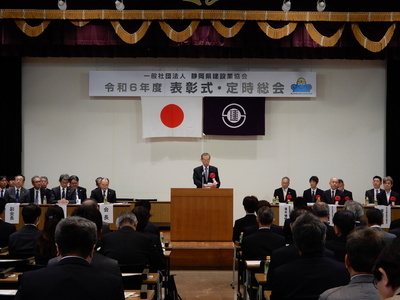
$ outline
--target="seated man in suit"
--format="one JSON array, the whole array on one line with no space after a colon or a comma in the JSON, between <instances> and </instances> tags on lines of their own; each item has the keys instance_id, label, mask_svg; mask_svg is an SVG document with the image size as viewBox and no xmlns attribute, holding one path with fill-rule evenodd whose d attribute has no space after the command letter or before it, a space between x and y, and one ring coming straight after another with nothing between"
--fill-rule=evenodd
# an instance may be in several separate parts
<instances>
[{"instance_id":1,"label":"seated man in suit","mask_svg":"<svg viewBox=\"0 0 400 300\"><path fill-rule=\"evenodd\" d=\"M109 188L109 179L107 178L102 178L99 183L99 187L91 191L91 193L90 198L97 201L99 203L107 202L108 203L115 203L116 201L116 191L112 189Z\"/></svg>"},{"instance_id":2,"label":"seated man in suit","mask_svg":"<svg viewBox=\"0 0 400 300\"><path fill-rule=\"evenodd\" d=\"M255 232L258 228L258 224L256 218L255 212L257 208L258 202L258 201L257 197L253 196L247 196L243 198L242 204L246 214L242 217L236 220L235 221L233 229L232 241L238 244L239 244L240 235L244 230L247 226L252 226L256 227Z\"/></svg>"},{"instance_id":3,"label":"seated man in suit","mask_svg":"<svg viewBox=\"0 0 400 300\"><path fill-rule=\"evenodd\" d=\"M8 183L7 176L3 175L0 175L0 198L4 198L5 193L7 188Z\"/></svg>"},{"instance_id":4,"label":"seated man in suit","mask_svg":"<svg viewBox=\"0 0 400 300\"><path fill-rule=\"evenodd\" d=\"M368 199L369 203L373 203L376 198L377 200L377 196L379 193L385 191L381 188L382 182L382 177L376 175L376 176L373 177L373 188L365 191L365 199Z\"/></svg>"},{"instance_id":5,"label":"seated man in suit","mask_svg":"<svg viewBox=\"0 0 400 300\"><path fill-rule=\"evenodd\" d=\"M332 177L329 182L330 188L330 189L324 191L324 195L322 201L323 201L329 204L336 204L343 205L345 201L343 196L343 192L338 189L338 178L334 177Z\"/></svg>"},{"instance_id":6,"label":"seated man in suit","mask_svg":"<svg viewBox=\"0 0 400 300\"><path fill-rule=\"evenodd\" d=\"M322 199L324 190L318 188L317 186L319 182L319 178L316 176L311 176L309 180L310 188L303 191L303 198L307 200L305 201L308 203L312 203L317 201L317 199L323 200Z\"/></svg>"},{"instance_id":7,"label":"seated man in suit","mask_svg":"<svg viewBox=\"0 0 400 300\"><path fill-rule=\"evenodd\" d=\"M193 169L193 181L197 188L202 188L206 187L215 188L219 188L221 183L220 181L218 169L217 167L209 165L211 157L209 153L205 153L201 154L201 159L202 165Z\"/></svg>"},{"instance_id":8,"label":"seated man in suit","mask_svg":"<svg viewBox=\"0 0 400 300\"><path fill-rule=\"evenodd\" d=\"M276 189L275 190L273 196L275 199L279 199L279 202L288 202L289 200L292 201L297 197L296 191L293 189L289 188L290 182L290 181L289 177L286 177L286 176L281 179L281 187Z\"/></svg>"},{"instance_id":9,"label":"seated man in suit","mask_svg":"<svg viewBox=\"0 0 400 300\"><path fill-rule=\"evenodd\" d=\"M10 224L4 221L3 222L5 215L5 207L6 203L4 198L0 198L0 248L8 246L9 241L9 237L12 233L16 232L16 227L14 224Z\"/></svg>"},{"instance_id":10,"label":"seated man in suit","mask_svg":"<svg viewBox=\"0 0 400 300\"><path fill-rule=\"evenodd\" d=\"M30 201L29 190L23 187L25 180L25 176L20 174L20 175L15 176L15 186L11 187L8 188L5 193L4 198L5 199L7 203L15 202L22 203L29 203Z\"/></svg>"},{"instance_id":11,"label":"seated man in suit","mask_svg":"<svg viewBox=\"0 0 400 300\"><path fill-rule=\"evenodd\" d=\"M56 228L55 235L55 239L59 260L58 264L38 270L24 273L21 277L18 291L15 297L16 300L23 299L41 300L64 299L107 299L124 300L124 294L122 277L93 268L90 264L93 257L94 248L97 240L97 234L96 225L91 221L81 217L73 216L75 217L68 217L60 221Z\"/></svg>"},{"instance_id":12,"label":"seated man in suit","mask_svg":"<svg viewBox=\"0 0 400 300\"><path fill-rule=\"evenodd\" d=\"M373 279L372 270L376 259L385 245L383 238L384 237L377 232L367 227L358 227L351 232L347 237L346 248L345 265L351 277L350 283L347 285L333 288L328 290L321 294L319 300L350 300L354 299L361 300L380 300L379 294L373 283Z\"/></svg>"},{"instance_id":13,"label":"seated man in suit","mask_svg":"<svg viewBox=\"0 0 400 300\"><path fill-rule=\"evenodd\" d=\"M325 247L333 251L337 260L341 262L344 262L346 251L346 245L347 237L350 233L355 227L355 218L354 213L349 210L340 210L335 213L333 217L334 229L336 236L330 240L326 241Z\"/></svg>"},{"instance_id":14,"label":"seated man in suit","mask_svg":"<svg viewBox=\"0 0 400 300\"><path fill-rule=\"evenodd\" d=\"M343 192L343 196L345 201L352 200L353 200L353 197L352 192L346 189L345 190L345 185L343 179L338 179L338 190L342 191Z\"/></svg>"},{"instance_id":15,"label":"seated man in suit","mask_svg":"<svg viewBox=\"0 0 400 300\"><path fill-rule=\"evenodd\" d=\"M120 213L117 218L116 223L118 230L109 233L103 236L101 240L101 246L100 253L117 260L120 265L127 265L148 266L150 267L150 271L155 272L164 268L164 261L158 252L151 237L137 231L136 232L137 218L131 211L125 211Z\"/></svg>"},{"instance_id":16,"label":"seated man in suit","mask_svg":"<svg viewBox=\"0 0 400 300\"><path fill-rule=\"evenodd\" d=\"M67 203L75 204L76 200L75 189L72 188L68 186L69 182L69 177L71 177L67 174L61 174L59 178L59 186L52 188L51 192L50 203L69 204Z\"/></svg>"},{"instance_id":17,"label":"seated man in suit","mask_svg":"<svg viewBox=\"0 0 400 300\"><path fill-rule=\"evenodd\" d=\"M276 268L271 279L271 300L281 299L279 300L314 299L318 299L319 295L327 289L347 284L349 281L349 275L344 264L323 255L326 230L326 226L317 217L310 213L304 213L299 216L294 223L292 228L294 242L300 254L300 258L286 263Z\"/></svg>"},{"instance_id":18,"label":"seated man in suit","mask_svg":"<svg viewBox=\"0 0 400 300\"><path fill-rule=\"evenodd\" d=\"M400 205L400 194L392 190L393 185L393 181L392 177L388 176L387 176L383 178L384 191L378 194L377 197L378 205L389 205L393 204L396 205Z\"/></svg>"},{"instance_id":19,"label":"seated man in suit","mask_svg":"<svg viewBox=\"0 0 400 300\"><path fill-rule=\"evenodd\" d=\"M33 187L29 189L30 198L30 202L32 202L36 204L43 204L43 200L45 196L47 198L45 199L50 199L52 193L48 193L45 188L42 188L42 182L40 177L36 175L31 178L31 182Z\"/></svg>"},{"instance_id":20,"label":"seated man in suit","mask_svg":"<svg viewBox=\"0 0 400 300\"><path fill-rule=\"evenodd\" d=\"M23 207L21 212L23 220L25 224L24 227L10 235L9 240L9 253L11 257L18 258L25 258L34 256L34 247L36 240L40 233L40 231L37 227L41 213L41 208L35 204L31 203Z\"/></svg>"},{"instance_id":21,"label":"seated man in suit","mask_svg":"<svg viewBox=\"0 0 400 300\"><path fill-rule=\"evenodd\" d=\"M366 213L367 221L367 226L372 228L382 233L384 237L385 242L388 244L392 243L393 241L396 237L396 235L385 231L380 227L383 223L383 213L380 209L374 208L369 208Z\"/></svg>"},{"instance_id":22,"label":"seated man in suit","mask_svg":"<svg viewBox=\"0 0 400 300\"><path fill-rule=\"evenodd\" d=\"M75 175L71 175L69 178L69 186L73 189L75 190L76 202L77 203L82 203L86 198L87 200L87 192L86 188L79 186L79 177Z\"/></svg>"}]
</instances>

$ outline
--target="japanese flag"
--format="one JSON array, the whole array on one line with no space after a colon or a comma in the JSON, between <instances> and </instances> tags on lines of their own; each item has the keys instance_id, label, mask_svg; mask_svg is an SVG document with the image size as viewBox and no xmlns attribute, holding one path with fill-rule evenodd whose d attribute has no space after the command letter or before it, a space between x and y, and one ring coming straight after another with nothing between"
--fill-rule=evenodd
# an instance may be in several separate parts
<instances>
[{"instance_id":1,"label":"japanese flag","mask_svg":"<svg viewBox=\"0 0 400 300\"><path fill-rule=\"evenodd\" d=\"M158 137L202 137L202 97L141 97L142 110L143 138Z\"/></svg>"}]
</instances>

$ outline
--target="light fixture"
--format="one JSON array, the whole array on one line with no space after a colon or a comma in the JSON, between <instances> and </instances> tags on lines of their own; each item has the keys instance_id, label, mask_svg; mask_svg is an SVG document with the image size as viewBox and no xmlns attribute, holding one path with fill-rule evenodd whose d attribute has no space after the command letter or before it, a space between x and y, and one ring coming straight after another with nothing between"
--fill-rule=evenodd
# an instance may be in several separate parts
<instances>
[{"instance_id":1,"label":"light fixture","mask_svg":"<svg viewBox=\"0 0 400 300\"><path fill-rule=\"evenodd\" d=\"M326 1L324 0L317 0L317 7L316 7L318 12L321 12L325 10L326 6Z\"/></svg>"},{"instance_id":2,"label":"light fixture","mask_svg":"<svg viewBox=\"0 0 400 300\"><path fill-rule=\"evenodd\" d=\"M289 11L291 8L291 1L289 0L283 0L282 9L284 11Z\"/></svg>"},{"instance_id":3,"label":"light fixture","mask_svg":"<svg viewBox=\"0 0 400 300\"><path fill-rule=\"evenodd\" d=\"M116 9L119 11L121 11L125 9L125 7L123 1L124 0L116 0L115 3Z\"/></svg>"},{"instance_id":4,"label":"light fixture","mask_svg":"<svg viewBox=\"0 0 400 300\"><path fill-rule=\"evenodd\" d=\"M58 3L58 8L61 10L66 10L67 8L66 0L59 0Z\"/></svg>"}]
</instances>

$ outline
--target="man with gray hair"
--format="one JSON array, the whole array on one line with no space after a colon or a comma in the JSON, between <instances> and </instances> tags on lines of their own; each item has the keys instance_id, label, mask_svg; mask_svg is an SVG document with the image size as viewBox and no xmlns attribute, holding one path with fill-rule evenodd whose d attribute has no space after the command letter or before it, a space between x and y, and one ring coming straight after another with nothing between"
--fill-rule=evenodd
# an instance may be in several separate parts
<instances>
[{"instance_id":1,"label":"man with gray hair","mask_svg":"<svg viewBox=\"0 0 400 300\"><path fill-rule=\"evenodd\" d=\"M363 217L364 213L364 209L362 205L358 202L353 200L350 200L345 202L344 207L345 210L349 210L353 212L355 216L356 220L356 227L362 226L366 226L366 221L361 219Z\"/></svg>"},{"instance_id":2,"label":"man with gray hair","mask_svg":"<svg viewBox=\"0 0 400 300\"><path fill-rule=\"evenodd\" d=\"M327 230L326 235L326 240L330 240L336 237L334 230L334 227L329 224L330 216L329 206L326 202L320 201L321 202L316 202L312 207L312 212L315 216L321 220L326 227Z\"/></svg>"},{"instance_id":3,"label":"man with gray hair","mask_svg":"<svg viewBox=\"0 0 400 300\"><path fill-rule=\"evenodd\" d=\"M76 198L75 189L72 188L68 186L69 182L69 177L71 177L67 174L61 174L59 178L59 186L52 188L51 192L50 203L55 204L57 203L62 204L75 204L76 202Z\"/></svg>"},{"instance_id":4,"label":"man with gray hair","mask_svg":"<svg viewBox=\"0 0 400 300\"><path fill-rule=\"evenodd\" d=\"M117 260L120 265L137 265L140 272L142 271L143 267L149 266L151 272L156 272L164 268L164 260L157 251L156 247L151 237L137 231L136 232L137 218L131 211L125 211L120 213L116 220L117 230L103 236L101 240L101 246L100 253Z\"/></svg>"},{"instance_id":5,"label":"man with gray hair","mask_svg":"<svg viewBox=\"0 0 400 300\"><path fill-rule=\"evenodd\" d=\"M349 275L343 263L337 261L323 255L326 230L324 223L311 213L304 213L297 218L292 227L294 242L300 254L300 258L289 262L276 268L272 277L271 289L272 291L270 300L283 299L293 300L300 299L318 299L319 295L327 289L347 284L349 281Z\"/></svg>"},{"instance_id":6,"label":"man with gray hair","mask_svg":"<svg viewBox=\"0 0 400 300\"><path fill-rule=\"evenodd\" d=\"M38 270L24 273L21 277L18 291L15 297L16 300L26 299L33 300L49 300L58 299L62 300L77 299L112 299L119 300L124 299L124 294L122 277L114 275L92 267L90 263L92 259L97 238L97 232L96 225L91 221L81 217L69 217L60 221L56 228L55 235L55 239L57 250L57 254L59 261L56 265Z\"/></svg>"}]
</instances>

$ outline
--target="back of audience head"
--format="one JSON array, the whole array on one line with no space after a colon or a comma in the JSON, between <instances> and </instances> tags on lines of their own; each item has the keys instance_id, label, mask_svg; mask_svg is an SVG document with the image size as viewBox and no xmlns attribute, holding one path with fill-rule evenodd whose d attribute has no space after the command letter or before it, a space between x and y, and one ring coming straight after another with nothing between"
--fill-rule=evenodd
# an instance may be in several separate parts
<instances>
[{"instance_id":1,"label":"back of audience head","mask_svg":"<svg viewBox=\"0 0 400 300\"><path fill-rule=\"evenodd\" d=\"M146 208L149 212L150 214L151 208L151 201L145 200L137 200L139 201L135 201L134 206L135 207L142 206Z\"/></svg>"},{"instance_id":2,"label":"back of audience head","mask_svg":"<svg viewBox=\"0 0 400 300\"><path fill-rule=\"evenodd\" d=\"M92 256L95 245L97 241L97 234L96 225L91 221L81 217L76 216L73 216L62 219L58 224L56 228L55 235L55 241L57 246L58 252L58 256L64 257L67 256L78 256L86 259Z\"/></svg>"},{"instance_id":3,"label":"back of audience head","mask_svg":"<svg viewBox=\"0 0 400 300\"><path fill-rule=\"evenodd\" d=\"M321 201L319 202L314 203L312 209L312 213L316 216L321 218L322 217L328 217L330 213L329 210L329 205L326 203Z\"/></svg>"},{"instance_id":4,"label":"back of audience head","mask_svg":"<svg viewBox=\"0 0 400 300\"><path fill-rule=\"evenodd\" d=\"M295 210L292 210L292 211L289 216L290 222L290 224L293 224L299 216L305 213L309 212L309 210L303 209L299 209Z\"/></svg>"},{"instance_id":5,"label":"back of audience head","mask_svg":"<svg viewBox=\"0 0 400 300\"><path fill-rule=\"evenodd\" d=\"M124 211L119 214L116 220L116 225L120 228L124 226L130 226L134 228L136 228L137 224L137 219L135 215L130 211Z\"/></svg>"},{"instance_id":6,"label":"back of audience head","mask_svg":"<svg viewBox=\"0 0 400 300\"><path fill-rule=\"evenodd\" d=\"M59 221L64 218L64 211L60 206L54 205L49 207L48 208L45 213L45 218L43 230L44 231L54 230Z\"/></svg>"},{"instance_id":7,"label":"back of audience head","mask_svg":"<svg viewBox=\"0 0 400 300\"><path fill-rule=\"evenodd\" d=\"M78 207L72 212L71 216L78 216L89 220L95 223L97 230L98 234L98 238L99 240L101 236L102 227L103 223L102 216L99 210L94 208L91 206L84 206L82 205Z\"/></svg>"},{"instance_id":8,"label":"back of audience head","mask_svg":"<svg viewBox=\"0 0 400 300\"><path fill-rule=\"evenodd\" d=\"M296 210L298 209L303 210L303 209L308 210L307 200L303 197L301 196L299 196L295 198L293 202L293 209Z\"/></svg>"},{"instance_id":9,"label":"back of audience head","mask_svg":"<svg viewBox=\"0 0 400 300\"><path fill-rule=\"evenodd\" d=\"M266 206L261 206L257 211L257 218L260 224L266 226L271 225L274 219L274 213L272 209L270 207Z\"/></svg>"},{"instance_id":10,"label":"back of audience head","mask_svg":"<svg viewBox=\"0 0 400 300\"><path fill-rule=\"evenodd\" d=\"M389 244L383 248L378 257L376 261L374 266L373 273L375 278L376 286L382 299L385 299L394 296L396 290L400 288L400 241L394 241L393 243Z\"/></svg>"},{"instance_id":11,"label":"back of audience head","mask_svg":"<svg viewBox=\"0 0 400 300\"><path fill-rule=\"evenodd\" d=\"M32 203L23 207L22 210L21 214L25 224L34 224L41 214L41 208L37 205Z\"/></svg>"},{"instance_id":12,"label":"back of audience head","mask_svg":"<svg viewBox=\"0 0 400 300\"><path fill-rule=\"evenodd\" d=\"M375 261L379 254L382 250L385 245L385 242L383 236L380 232L367 227L356 227L347 237L346 248L346 252L347 252L345 261L348 268L351 267L355 272L362 273L372 273L373 266Z\"/></svg>"},{"instance_id":13,"label":"back of audience head","mask_svg":"<svg viewBox=\"0 0 400 300\"><path fill-rule=\"evenodd\" d=\"M271 207L271 205L269 201L265 200L259 200L257 203L257 207L256 211L263 206Z\"/></svg>"},{"instance_id":14,"label":"back of audience head","mask_svg":"<svg viewBox=\"0 0 400 300\"><path fill-rule=\"evenodd\" d=\"M323 222L312 213L304 213L299 216L294 223L292 227L293 239L295 245L301 255L317 253L322 253L324 250L325 239L326 233L326 227Z\"/></svg>"},{"instance_id":15,"label":"back of audience head","mask_svg":"<svg viewBox=\"0 0 400 300\"><path fill-rule=\"evenodd\" d=\"M383 212L380 210L376 208L371 208L367 210L366 214L367 222L368 226L377 225L382 225L383 221Z\"/></svg>"},{"instance_id":16,"label":"back of audience head","mask_svg":"<svg viewBox=\"0 0 400 300\"><path fill-rule=\"evenodd\" d=\"M364 214L364 209L362 205L358 202L353 200L349 200L345 202L344 207L345 210L348 210L353 212L356 218L356 220L360 220L361 218Z\"/></svg>"},{"instance_id":17,"label":"back of audience head","mask_svg":"<svg viewBox=\"0 0 400 300\"><path fill-rule=\"evenodd\" d=\"M258 204L258 198L255 196L247 196L243 198L242 204L244 208L247 213L252 213L256 212Z\"/></svg>"},{"instance_id":18,"label":"back of audience head","mask_svg":"<svg viewBox=\"0 0 400 300\"><path fill-rule=\"evenodd\" d=\"M99 205L97 201L93 199L88 198L83 201L81 205L85 207L92 208L97 210L99 207Z\"/></svg>"},{"instance_id":19,"label":"back of audience head","mask_svg":"<svg viewBox=\"0 0 400 300\"><path fill-rule=\"evenodd\" d=\"M135 216L136 216L137 220L137 230L140 231L144 230L144 229L149 221L150 217L150 214L147 208L143 206L136 206L138 207L134 207L132 211Z\"/></svg>"},{"instance_id":20,"label":"back of audience head","mask_svg":"<svg viewBox=\"0 0 400 300\"><path fill-rule=\"evenodd\" d=\"M335 227L335 231L336 235L340 235L347 236L355 227L355 218L354 213L349 210L339 210L334 214L333 221Z\"/></svg>"}]
</instances>

